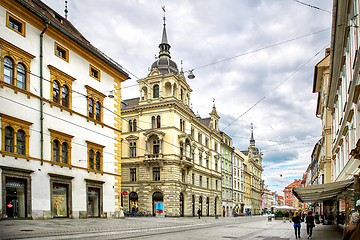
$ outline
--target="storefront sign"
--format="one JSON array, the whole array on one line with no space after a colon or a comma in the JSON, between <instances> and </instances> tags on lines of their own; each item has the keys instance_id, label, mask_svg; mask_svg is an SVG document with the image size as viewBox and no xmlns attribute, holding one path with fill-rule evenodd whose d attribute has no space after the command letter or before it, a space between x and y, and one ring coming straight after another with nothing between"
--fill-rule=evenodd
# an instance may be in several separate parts
<instances>
[{"instance_id":1,"label":"storefront sign","mask_svg":"<svg viewBox=\"0 0 360 240\"><path fill-rule=\"evenodd\" d=\"M156 210L156 217L164 217L164 203L162 202L155 202Z\"/></svg>"},{"instance_id":2,"label":"storefront sign","mask_svg":"<svg viewBox=\"0 0 360 240\"><path fill-rule=\"evenodd\" d=\"M13 206L14 205L10 203L8 204L7 205L8 208L12 208Z\"/></svg>"}]
</instances>

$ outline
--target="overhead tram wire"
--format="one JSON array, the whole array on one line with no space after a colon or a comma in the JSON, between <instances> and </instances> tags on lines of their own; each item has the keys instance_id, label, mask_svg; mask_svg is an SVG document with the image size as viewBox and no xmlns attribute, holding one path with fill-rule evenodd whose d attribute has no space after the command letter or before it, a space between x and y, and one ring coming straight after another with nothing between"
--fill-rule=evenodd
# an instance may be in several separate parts
<instances>
[{"instance_id":1,"label":"overhead tram wire","mask_svg":"<svg viewBox=\"0 0 360 240\"><path fill-rule=\"evenodd\" d=\"M325 12L332 14L332 12L318 7L313 5L311 5L307 3L302 2L297 0L292 0L298 3L312 8Z\"/></svg>"},{"instance_id":2,"label":"overhead tram wire","mask_svg":"<svg viewBox=\"0 0 360 240\"><path fill-rule=\"evenodd\" d=\"M276 86L267 93L260 99L243 113L237 118L230 123L224 128L221 130L223 131L237 121L243 116L247 113L252 109L266 98L273 92L288 80L298 72L307 64L323 51L328 45L327 43L324 47L313 56L309 59L296 70L287 77Z\"/></svg>"},{"instance_id":3,"label":"overhead tram wire","mask_svg":"<svg viewBox=\"0 0 360 240\"><path fill-rule=\"evenodd\" d=\"M264 50L270 48L274 47L287 43L300 39L310 36L320 33L330 30L331 30L331 28L327 28L325 29L311 33L301 36L291 39L280 42L273 44L257 49L244 53L231 57L217 61L201 66L191 69L191 71L196 70L210 66L220 63L230 60L247 55ZM190 72L190 70L188 70L184 72Z\"/></svg>"}]
</instances>

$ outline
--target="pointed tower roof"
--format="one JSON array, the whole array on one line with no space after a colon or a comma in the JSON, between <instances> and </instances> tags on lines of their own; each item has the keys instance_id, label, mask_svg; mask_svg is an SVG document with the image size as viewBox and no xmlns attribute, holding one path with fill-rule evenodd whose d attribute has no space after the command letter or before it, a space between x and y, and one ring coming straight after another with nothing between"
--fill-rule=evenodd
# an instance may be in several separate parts
<instances>
[{"instance_id":1,"label":"pointed tower roof","mask_svg":"<svg viewBox=\"0 0 360 240\"><path fill-rule=\"evenodd\" d=\"M177 64L173 61L171 59L170 51L169 51L171 47L168 41L166 29L165 15L163 19L164 21L163 26L162 39L160 44L159 45L159 50L160 48L159 54L159 58L152 64L151 69L152 70L156 67L163 74L167 74L172 73L178 75L179 73L177 66Z\"/></svg>"},{"instance_id":2,"label":"pointed tower roof","mask_svg":"<svg viewBox=\"0 0 360 240\"><path fill-rule=\"evenodd\" d=\"M251 132L250 141L250 145L255 146L255 140L253 134L253 125L251 122Z\"/></svg>"}]
</instances>

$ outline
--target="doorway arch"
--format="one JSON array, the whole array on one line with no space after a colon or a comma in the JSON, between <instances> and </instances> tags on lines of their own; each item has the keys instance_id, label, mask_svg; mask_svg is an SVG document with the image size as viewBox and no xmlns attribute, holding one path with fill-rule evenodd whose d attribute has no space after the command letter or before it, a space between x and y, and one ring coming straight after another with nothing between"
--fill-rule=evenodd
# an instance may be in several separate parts
<instances>
[{"instance_id":1,"label":"doorway arch","mask_svg":"<svg viewBox=\"0 0 360 240\"><path fill-rule=\"evenodd\" d=\"M129 212L134 212L133 214L138 211L138 194L135 192L131 192L129 195Z\"/></svg>"}]
</instances>

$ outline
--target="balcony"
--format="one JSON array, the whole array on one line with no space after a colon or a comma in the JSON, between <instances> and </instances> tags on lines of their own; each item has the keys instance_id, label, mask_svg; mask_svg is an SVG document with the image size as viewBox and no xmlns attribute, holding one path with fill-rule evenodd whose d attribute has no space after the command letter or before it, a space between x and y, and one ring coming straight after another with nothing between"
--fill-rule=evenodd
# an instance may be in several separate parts
<instances>
[{"instance_id":1,"label":"balcony","mask_svg":"<svg viewBox=\"0 0 360 240\"><path fill-rule=\"evenodd\" d=\"M150 165L151 164L156 164L162 166L163 164L163 155L161 154L145 154L145 158L143 162L147 164L149 167Z\"/></svg>"}]
</instances>

